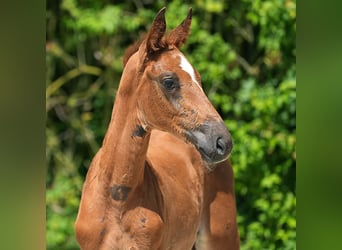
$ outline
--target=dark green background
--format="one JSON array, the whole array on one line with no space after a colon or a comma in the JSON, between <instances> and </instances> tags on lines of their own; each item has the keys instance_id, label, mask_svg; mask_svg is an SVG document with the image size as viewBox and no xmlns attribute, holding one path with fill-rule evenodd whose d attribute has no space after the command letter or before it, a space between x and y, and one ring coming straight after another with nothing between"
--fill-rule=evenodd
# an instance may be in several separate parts
<instances>
[{"instance_id":1,"label":"dark green background","mask_svg":"<svg viewBox=\"0 0 342 250\"><path fill-rule=\"evenodd\" d=\"M59 2L48 2L46 17L46 109L47 115L46 144L47 179L46 184L47 248L52 249L77 249L73 227L79 203L80 193L85 174L92 158L99 148L108 125L115 95L122 72L121 58L126 48L148 29L157 11L165 5L167 6L166 18L169 29L177 26L185 17L189 6L193 7L193 17L191 33L183 50L189 60L201 74L202 82L206 93L223 118L232 135L235 146L231 157L235 174L238 220L242 249L295 249L296 243L296 39L296 2L291 0L278 1L262 1L258 0L230 1L209 0L203 1L185 1L177 0L167 3L163 1L119 1L115 2L63 0Z\"/></svg>"},{"instance_id":2,"label":"dark green background","mask_svg":"<svg viewBox=\"0 0 342 250\"><path fill-rule=\"evenodd\" d=\"M29 4L25 2L6 4L1 9L1 34L2 38L0 64L2 80L0 84L1 116L0 130L1 182L1 247L5 249L45 249L45 128L45 34L45 2L32 0ZM302 249L337 249L341 244L341 213L340 186L341 172L339 152L341 139L340 95L342 88L340 82L341 58L339 54L341 50L341 37L339 33L339 5L327 4L318 5L318 1L301 2L298 13L300 26L297 38L299 71L300 86L297 92L300 98L297 104L297 121L299 142L296 148L299 161L297 175L297 194L300 198L298 214L299 231L298 246Z\"/></svg>"}]
</instances>

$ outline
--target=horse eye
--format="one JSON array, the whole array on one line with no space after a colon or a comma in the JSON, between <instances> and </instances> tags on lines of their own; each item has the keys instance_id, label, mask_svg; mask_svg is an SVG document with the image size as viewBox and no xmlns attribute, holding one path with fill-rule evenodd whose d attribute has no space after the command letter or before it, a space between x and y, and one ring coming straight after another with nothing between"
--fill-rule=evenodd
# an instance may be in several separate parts
<instances>
[{"instance_id":1,"label":"horse eye","mask_svg":"<svg viewBox=\"0 0 342 250\"><path fill-rule=\"evenodd\" d=\"M176 84L173 78L166 78L164 79L163 80L163 85L165 88L166 89L170 91L176 88Z\"/></svg>"}]
</instances>

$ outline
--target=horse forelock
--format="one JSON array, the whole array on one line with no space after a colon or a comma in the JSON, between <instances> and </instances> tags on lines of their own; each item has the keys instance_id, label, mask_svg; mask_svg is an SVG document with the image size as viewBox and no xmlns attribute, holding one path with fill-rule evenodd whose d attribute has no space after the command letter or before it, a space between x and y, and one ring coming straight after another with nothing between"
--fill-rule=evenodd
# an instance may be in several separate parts
<instances>
[{"instance_id":1,"label":"horse forelock","mask_svg":"<svg viewBox=\"0 0 342 250\"><path fill-rule=\"evenodd\" d=\"M138 51L141 45L146 41L147 35L148 34L144 34L143 36L132 44L126 49L122 60L123 66L124 67L125 67L128 61L132 56L134 54ZM160 40L158 51L156 51L153 53L151 53L149 58L146 58L150 60L156 59L163 51L170 49L175 46L173 45L171 41L167 36L165 36Z\"/></svg>"}]
</instances>

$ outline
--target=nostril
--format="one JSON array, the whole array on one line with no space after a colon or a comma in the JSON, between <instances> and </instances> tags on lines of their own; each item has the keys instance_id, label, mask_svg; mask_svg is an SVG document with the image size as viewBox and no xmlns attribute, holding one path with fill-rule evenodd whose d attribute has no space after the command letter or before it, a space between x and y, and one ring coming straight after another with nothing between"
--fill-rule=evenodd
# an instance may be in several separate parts
<instances>
[{"instance_id":1,"label":"nostril","mask_svg":"<svg viewBox=\"0 0 342 250\"><path fill-rule=\"evenodd\" d=\"M223 137L218 137L217 141L216 142L216 148L217 154L222 155L224 155L226 150L226 146L223 139L221 138Z\"/></svg>"}]
</instances>

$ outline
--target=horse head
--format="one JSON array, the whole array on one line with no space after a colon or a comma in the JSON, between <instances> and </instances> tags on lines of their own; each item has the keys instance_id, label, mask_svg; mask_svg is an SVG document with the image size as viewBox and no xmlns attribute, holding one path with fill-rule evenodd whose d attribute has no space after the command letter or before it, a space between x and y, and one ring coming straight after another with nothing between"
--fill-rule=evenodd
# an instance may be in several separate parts
<instances>
[{"instance_id":1,"label":"horse head","mask_svg":"<svg viewBox=\"0 0 342 250\"><path fill-rule=\"evenodd\" d=\"M126 93L133 91L136 98L136 103L140 125L146 131L156 129L168 132L194 145L201 155L203 160L210 165L227 159L233 147L232 138L221 117L209 101L202 88L200 75L179 49L185 43L190 31L192 13L191 9L183 22L166 35L165 8L162 8L156 16L147 35L136 50L125 62L123 77L124 81L129 82Z\"/></svg>"}]
</instances>

